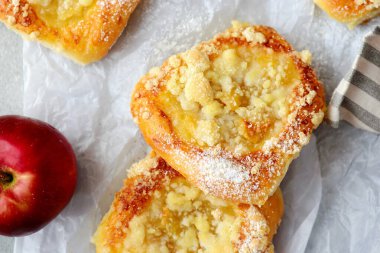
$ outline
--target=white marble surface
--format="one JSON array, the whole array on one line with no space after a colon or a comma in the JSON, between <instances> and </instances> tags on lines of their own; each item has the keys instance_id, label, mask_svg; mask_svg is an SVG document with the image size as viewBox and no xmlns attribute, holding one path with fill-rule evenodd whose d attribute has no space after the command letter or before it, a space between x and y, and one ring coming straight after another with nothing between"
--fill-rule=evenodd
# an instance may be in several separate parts
<instances>
[{"instance_id":1,"label":"white marble surface","mask_svg":"<svg viewBox=\"0 0 380 253\"><path fill-rule=\"evenodd\" d=\"M11 114L22 114L22 98L23 84L22 79L22 40L19 36L8 30L4 25L0 23L0 115ZM0 253L11 253L13 250L13 240L14 239L0 236Z\"/></svg>"}]
</instances>

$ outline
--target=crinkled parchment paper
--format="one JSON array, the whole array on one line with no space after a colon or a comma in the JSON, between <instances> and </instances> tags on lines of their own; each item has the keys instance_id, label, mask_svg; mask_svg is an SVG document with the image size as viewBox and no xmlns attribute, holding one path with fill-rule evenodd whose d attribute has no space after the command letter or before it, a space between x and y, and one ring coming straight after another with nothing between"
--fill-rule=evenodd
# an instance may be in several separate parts
<instances>
[{"instance_id":1,"label":"crinkled parchment paper","mask_svg":"<svg viewBox=\"0 0 380 253\"><path fill-rule=\"evenodd\" d=\"M172 54L183 51L200 41L210 39L214 34L227 28L234 19L273 26L299 50L309 48L314 55L314 65L327 90L328 96L349 68L360 48L362 38L378 21L374 21L353 31L329 19L318 9L314 7L311 0L245 0L226 1L218 0L190 1L177 0L165 1L144 0L133 15L126 30L107 57L100 62L86 67L81 67L34 43L24 43L24 114L49 122L64 133L75 148L79 164L79 180L76 193L70 204L54 221L41 231L30 236L16 239L14 253L68 253L95 252L90 240L103 214L107 211L115 193L120 187L130 165L143 157L148 149L130 115L129 108L131 90L140 77L152 67L161 64L163 60ZM324 125L316 132L316 136L292 165L282 185L286 206L286 213L275 241L277 252L284 253L313 252L377 252L380 247L380 198L378 192L380 188L380 141L378 136L363 132L344 124L337 130Z\"/></svg>"}]
</instances>

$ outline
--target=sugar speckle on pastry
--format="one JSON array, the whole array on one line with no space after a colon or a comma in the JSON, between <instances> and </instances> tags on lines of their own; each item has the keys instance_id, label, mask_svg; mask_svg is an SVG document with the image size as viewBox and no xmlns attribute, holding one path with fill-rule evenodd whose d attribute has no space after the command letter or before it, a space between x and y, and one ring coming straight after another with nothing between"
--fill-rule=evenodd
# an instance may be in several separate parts
<instances>
[{"instance_id":1,"label":"sugar speckle on pastry","mask_svg":"<svg viewBox=\"0 0 380 253\"><path fill-rule=\"evenodd\" d=\"M10 25L14 25L16 22L16 20L14 16L7 16L7 21Z\"/></svg>"},{"instance_id":2,"label":"sugar speckle on pastry","mask_svg":"<svg viewBox=\"0 0 380 253\"><path fill-rule=\"evenodd\" d=\"M37 39L40 33L37 31L32 32L30 34L30 38L34 40Z\"/></svg>"},{"instance_id":3,"label":"sugar speckle on pastry","mask_svg":"<svg viewBox=\"0 0 380 253\"><path fill-rule=\"evenodd\" d=\"M142 112L142 118L146 120L150 118L151 114L147 111L143 111L145 112Z\"/></svg>"}]
</instances>

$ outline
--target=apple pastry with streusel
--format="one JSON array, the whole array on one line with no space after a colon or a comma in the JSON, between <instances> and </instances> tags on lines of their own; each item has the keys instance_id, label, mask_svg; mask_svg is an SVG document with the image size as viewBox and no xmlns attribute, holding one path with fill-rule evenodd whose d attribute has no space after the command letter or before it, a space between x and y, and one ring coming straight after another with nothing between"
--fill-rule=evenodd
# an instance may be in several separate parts
<instances>
[{"instance_id":1,"label":"apple pastry with streusel","mask_svg":"<svg viewBox=\"0 0 380 253\"><path fill-rule=\"evenodd\" d=\"M380 0L314 0L314 2L330 16L340 22L344 23L351 29L360 24L380 14Z\"/></svg>"},{"instance_id":2,"label":"apple pastry with streusel","mask_svg":"<svg viewBox=\"0 0 380 253\"><path fill-rule=\"evenodd\" d=\"M9 28L19 33L25 38L38 41L47 46L79 63L84 64L90 63L99 60L105 56L116 41L124 29L130 16L138 4L140 0L34 0L0 0L0 20Z\"/></svg>"},{"instance_id":3,"label":"apple pastry with streusel","mask_svg":"<svg viewBox=\"0 0 380 253\"><path fill-rule=\"evenodd\" d=\"M310 65L310 51L298 52L273 29L265 26L253 26L233 21L233 26L209 41L201 43L188 51L171 57L160 67L155 67L138 82L132 95L131 111L148 144L176 170L180 172L188 181L207 193L223 199L249 204L262 205L277 189L287 170L290 163L299 153L302 147L308 143L312 132L323 121L325 108L324 90Z\"/></svg>"},{"instance_id":4,"label":"apple pastry with streusel","mask_svg":"<svg viewBox=\"0 0 380 253\"><path fill-rule=\"evenodd\" d=\"M96 247L96 252L116 253L120 252L139 253L191 252L198 253L220 253L224 252L261 253L273 252L272 238L276 231L283 213L283 202L280 190L276 191L261 208L245 204L239 204L223 200L204 193L199 189L192 185L176 171L169 167L163 159L152 154L133 166L128 178L124 181L124 186L116 195L109 212L105 215L94 236L93 241Z\"/></svg>"}]
</instances>

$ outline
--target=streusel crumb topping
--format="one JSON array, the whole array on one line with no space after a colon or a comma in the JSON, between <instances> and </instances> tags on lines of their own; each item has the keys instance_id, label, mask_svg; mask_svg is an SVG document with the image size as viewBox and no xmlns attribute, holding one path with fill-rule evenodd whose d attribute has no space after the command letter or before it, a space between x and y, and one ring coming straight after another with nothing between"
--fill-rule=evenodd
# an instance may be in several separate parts
<instances>
[{"instance_id":1,"label":"streusel crumb topping","mask_svg":"<svg viewBox=\"0 0 380 253\"><path fill-rule=\"evenodd\" d=\"M219 49L207 47L196 47L180 55L171 57L168 62L171 69L170 79L166 83L166 92L159 96L165 112L172 120L174 127L180 135L189 141L203 147L213 147L218 146L239 155L251 152L262 147L268 136L277 136L286 123L292 98L293 89L300 84L300 77L291 55L284 53L274 52L272 48L259 46L268 40L262 33L256 32L254 28L234 21L232 30L228 33L224 33L219 36L241 36L249 42L258 45L254 47L241 45L224 47ZM303 51L297 55L308 65L311 61L311 55L309 51ZM146 82L145 88L151 90L158 86L158 80L153 78ZM160 76L160 71L156 67L149 73L153 76ZM310 93L306 103L311 103L314 95Z\"/></svg>"}]
</instances>

